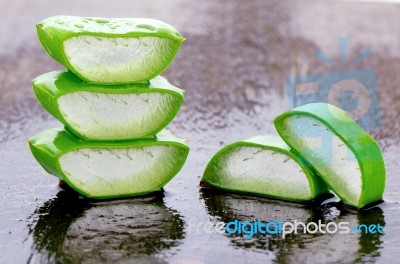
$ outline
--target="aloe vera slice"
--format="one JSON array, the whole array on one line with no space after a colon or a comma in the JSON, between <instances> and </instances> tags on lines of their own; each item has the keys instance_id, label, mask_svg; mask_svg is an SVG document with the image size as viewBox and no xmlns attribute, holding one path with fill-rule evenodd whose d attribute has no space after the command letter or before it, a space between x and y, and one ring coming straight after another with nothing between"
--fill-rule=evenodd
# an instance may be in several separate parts
<instances>
[{"instance_id":1,"label":"aloe vera slice","mask_svg":"<svg viewBox=\"0 0 400 264\"><path fill-rule=\"evenodd\" d=\"M73 189L83 196L90 198L101 199L143 195L160 189L166 184L179 172L187 157L189 149L182 140L176 138L167 131L163 131L154 138L143 139L132 141L110 142L90 142L84 141L63 129L51 129L40 133L30 139L29 143L32 153L36 159L48 173L55 175L65 182Z\"/></svg>"},{"instance_id":2,"label":"aloe vera slice","mask_svg":"<svg viewBox=\"0 0 400 264\"><path fill-rule=\"evenodd\" d=\"M332 105L321 103L314 103L295 108L277 117L274 122L277 131L285 142L304 157L319 174L322 178L344 203L359 208L363 207L367 204L381 200L384 191L386 174L384 162L379 146L374 139L351 118L344 110Z\"/></svg>"},{"instance_id":3,"label":"aloe vera slice","mask_svg":"<svg viewBox=\"0 0 400 264\"><path fill-rule=\"evenodd\" d=\"M201 180L202 184L217 188L236 192L240 192L293 201L302 201L311 200L320 194L329 192L322 180L315 176L309 166L284 143L279 137L271 135L264 136L258 136L242 141L236 142L225 147L215 154L208 164L203 176Z\"/></svg>"},{"instance_id":4,"label":"aloe vera slice","mask_svg":"<svg viewBox=\"0 0 400 264\"><path fill-rule=\"evenodd\" d=\"M82 138L88 140L124 140L138 138L156 134L168 125L174 118L182 104L184 98L182 90L171 85L167 80L160 76L155 77L147 84L135 84L120 86L91 85L82 81L70 72L50 72L33 79L33 89L38 100L47 111L69 128L73 132Z\"/></svg>"},{"instance_id":5,"label":"aloe vera slice","mask_svg":"<svg viewBox=\"0 0 400 264\"><path fill-rule=\"evenodd\" d=\"M50 56L73 72L86 82L104 84L122 84L145 81L157 76L165 70L173 60L184 39L172 26L158 20L139 18L97 18L66 16L54 16L37 23L37 31L39 39L44 49Z\"/></svg>"}]
</instances>

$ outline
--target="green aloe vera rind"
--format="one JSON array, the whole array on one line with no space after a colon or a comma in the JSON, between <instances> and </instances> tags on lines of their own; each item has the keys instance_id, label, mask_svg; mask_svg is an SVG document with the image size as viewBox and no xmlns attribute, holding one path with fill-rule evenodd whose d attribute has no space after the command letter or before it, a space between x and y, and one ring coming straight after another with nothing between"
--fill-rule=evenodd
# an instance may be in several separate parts
<instances>
[{"instance_id":1,"label":"green aloe vera rind","mask_svg":"<svg viewBox=\"0 0 400 264\"><path fill-rule=\"evenodd\" d=\"M64 72L54 71L38 76L32 81L33 89L37 99L44 108L52 115L64 124L71 131L80 137L86 140L126 140L154 135L166 127L174 118L178 112L184 100L184 95L182 90L171 85L165 78L158 76L146 83L141 83L126 85L112 86L93 84L88 84L78 78L73 74L69 72ZM89 134L85 134L78 128L68 122L60 111L58 103L58 98L70 93L78 92L82 91L107 94L129 94L158 93L167 94L174 98L174 104L164 108L168 112L165 119L160 118L159 123L154 123L152 128L142 132L138 135L134 136L129 136L134 130L127 131L125 136L117 138L112 132L108 138L98 138ZM115 115L127 115L127 120L129 120L129 113L112 113ZM135 129L139 129L144 128L143 124L138 124ZM89 114L81 111L81 115L87 115Z\"/></svg>"},{"instance_id":2,"label":"green aloe vera rind","mask_svg":"<svg viewBox=\"0 0 400 264\"><path fill-rule=\"evenodd\" d=\"M36 27L39 40L45 50L50 56L73 72L81 79L89 83L97 83L113 85L147 81L162 73L167 68L174 58L185 39L179 33L175 28L163 22L154 19L138 18L110 18L88 17L62 16L55 16L46 19L38 23ZM81 74L80 70L75 68L71 63L71 59L66 54L64 44L66 40L80 36L85 36L113 38L125 38L154 37L172 40L171 49L164 62L159 65L148 72L146 76L143 76L138 79L134 79L118 80L114 80L115 75L108 76L108 80L98 81L92 80ZM103 78L108 72L102 72Z\"/></svg>"},{"instance_id":3,"label":"green aloe vera rind","mask_svg":"<svg viewBox=\"0 0 400 264\"><path fill-rule=\"evenodd\" d=\"M290 149L279 137L270 135L264 135L262 136L258 136L245 140L233 143L224 147L215 154L209 162L201 179L201 183L216 188L234 192L245 193L273 198L281 199L291 201L304 201L311 200L321 194L330 193L326 185L312 170L301 157ZM310 189L310 195L307 197L294 197L285 188L282 191L280 196L272 195L268 192L268 182L257 182L250 176L245 180L249 184L227 184L227 181L222 174L219 162L226 155L242 147L248 147L265 150L268 150L285 155L289 158L294 160L299 166L304 173ZM285 177L285 164L282 164L282 172L276 177ZM251 164L249 165L243 164L243 166L251 166ZM268 170L268 164L264 163L267 168ZM263 191L259 190L262 185Z\"/></svg>"},{"instance_id":4,"label":"green aloe vera rind","mask_svg":"<svg viewBox=\"0 0 400 264\"><path fill-rule=\"evenodd\" d=\"M32 154L41 166L49 173L66 182L69 186L80 194L85 197L96 199L104 199L144 195L160 189L170 181L180 170L184 164L189 153L189 149L184 140L175 137L168 131L164 130L157 135L156 138L147 138L130 141L104 142L88 142L80 139L66 130L61 128L45 130L29 139L29 144ZM168 160L164 162L170 163L163 166L159 166L157 172L144 172L144 179L135 179L137 178L125 179L128 185L133 183L133 189L123 193L110 194L104 195L100 193L93 194L85 191L85 186L78 181L71 182L71 176L64 173L59 161L62 156L66 154L84 149L99 150L106 151L122 149L133 149L145 151L146 147L163 146L174 151L174 155L163 155ZM136 185L140 186L144 184L147 186L146 179L150 173L153 173L158 180L152 182L153 185L144 191L138 192L134 190ZM134 166L139 166L138 161L132 160L127 160ZM170 166L173 162L174 166Z\"/></svg>"},{"instance_id":5,"label":"green aloe vera rind","mask_svg":"<svg viewBox=\"0 0 400 264\"><path fill-rule=\"evenodd\" d=\"M386 172L384 161L380 148L376 141L361 127L355 122L347 112L335 106L323 103L312 103L291 110L277 117L274 122L277 131L284 141L292 148L303 156L314 168L328 185L341 199L345 203L355 207L360 208L377 201L381 200L385 188ZM342 190L333 187L332 182L328 181L326 176L329 172L324 167L314 166L315 160L304 157L302 149L296 149L293 139L293 130L285 123L285 119L293 116L303 116L312 118L322 123L332 132L343 141L354 154L359 166L361 173L362 184L361 195L357 201L352 201L346 198ZM344 177L351 177L351 175L344 175Z\"/></svg>"}]
</instances>

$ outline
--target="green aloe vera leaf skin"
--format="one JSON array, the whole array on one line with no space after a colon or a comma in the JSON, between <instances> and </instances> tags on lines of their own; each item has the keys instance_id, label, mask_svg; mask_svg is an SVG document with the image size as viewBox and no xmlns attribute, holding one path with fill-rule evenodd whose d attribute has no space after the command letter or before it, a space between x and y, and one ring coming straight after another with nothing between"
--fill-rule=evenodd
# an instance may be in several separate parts
<instances>
[{"instance_id":1,"label":"green aloe vera leaf skin","mask_svg":"<svg viewBox=\"0 0 400 264\"><path fill-rule=\"evenodd\" d=\"M167 131L162 131L154 138L141 139L130 141L108 142L88 142L80 139L66 130L58 128L44 131L36 135L29 140L29 145L32 153L35 158L47 172L58 177L81 195L88 198L99 199L104 199L137 196L147 194L159 190L169 182L180 170L184 164L190 150L183 140L177 138Z\"/></svg>"},{"instance_id":2,"label":"green aloe vera leaf skin","mask_svg":"<svg viewBox=\"0 0 400 264\"><path fill-rule=\"evenodd\" d=\"M217 188L235 192L245 193L291 201L306 201L311 200L321 194L328 193L329 191L326 185L296 153L292 152L282 139L276 136L270 135L251 137L250 139L233 143L223 148L215 154L208 164L201 180L201 183Z\"/></svg>"},{"instance_id":3,"label":"green aloe vera leaf skin","mask_svg":"<svg viewBox=\"0 0 400 264\"><path fill-rule=\"evenodd\" d=\"M81 79L89 83L93 83L113 85L147 81L160 74L170 65L185 39L181 36L175 28L163 22L157 20L141 18L98 18L67 16L56 16L45 19L37 24L37 33L42 46L49 55L74 73Z\"/></svg>"},{"instance_id":4,"label":"green aloe vera leaf skin","mask_svg":"<svg viewBox=\"0 0 400 264\"><path fill-rule=\"evenodd\" d=\"M70 72L60 72L56 71L43 74L32 81L34 93L42 106L52 115L60 121L74 133L83 139L96 141L109 140L127 140L156 134L168 125L174 118L178 112L184 100L183 90L175 87L162 77L158 76L146 83L114 86L87 84Z\"/></svg>"},{"instance_id":5,"label":"green aloe vera leaf skin","mask_svg":"<svg viewBox=\"0 0 400 264\"><path fill-rule=\"evenodd\" d=\"M386 172L383 157L379 146L371 136L351 118L347 112L335 106L323 103L313 103L293 109L277 117L274 122L277 131L284 141L304 158L318 173L321 177L344 203L359 208L381 200L385 187Z\"/></svg>"}]
</instances>

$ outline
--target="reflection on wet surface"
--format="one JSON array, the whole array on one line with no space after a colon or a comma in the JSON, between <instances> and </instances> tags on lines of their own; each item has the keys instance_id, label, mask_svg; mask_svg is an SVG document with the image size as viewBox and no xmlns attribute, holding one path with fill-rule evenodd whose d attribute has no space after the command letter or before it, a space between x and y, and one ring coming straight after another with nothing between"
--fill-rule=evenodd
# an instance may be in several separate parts
<instances>
[{"instance_id":1,"label":"reflection on wet surface","mask_svg":"<svg viewBox=\"0 0 400 264\"><path fill-rule=\"evenodd\" d=\"M322 205L318 203L310 204L296 204L273 200L214 191L202 188L201 195L209 214L217 219L226 223L237 220L242 221L250 221L261 220L267 222L272 221L276 222L280 220L289 222L300 221L306 223L312 222L326 224L330 222L348 222L350 227L361 225L378 224L385 227L384 215L382 209L376 206L363 211L356 211L348 208L339 202L332 202ZM257 234L252 239L247 239L245 234L239 235L226 234L231 240L231 246L257 251L271 251L275 253L277 261L283 263L350 263L362 261L375 261L379 257L382 246L381 234L350 233L346 234L305 234L301 231L297 234L291 234L283 238L279 235Z\"/></svg>"},{"instance_id":2,"label":"reflection on wet surface","mask_svg":"<svg viewBox=\"0 0 400 264\"><path fill-rule=\"evenodd\" d=\"M37 223L32 231L36 253L32 255L32 262L52 261L70 263L106 263L115 262L120 263L134 260L140 263L166 263L156 255L161 251L178 245L183 237L183 222L178 213L166 207L163 203L162 193L144 198L89 203L86 199L81 199L68 191L60 191L55 198L47 202L33 213L38 215Z\"/></svg>"},{"instance_id":3,"label":"reflection on wet surface","mask_svg":"<svg viewBox=\"0 0 400 264\"><path fill-rule=\"evenodd\" d=\"M2 22L0 42L0 263L26 263L28 259L46 262L48 253L54 259L76 259L84 256L82 252L76 253L77 248L88 250L87 254L96 254L96 260L138 257L145 262L167 261L173 263L264 263L277 262L290 263L307 262L311 259L325 259L334 262L358 262L364 259L384 263L396 263L400 257L398 246L400 242L400 161L400 123L398 119L400 112L400 58L399 45L400 5L368 3L362 1L267 1L263 0L237 1L193 1L174 0L162 2L153 0L139 1L64 1L55 5L50 0L34 1L0 1L2 5ZM169 127L176 135L189 140L191 152L182 171L166 186L162 203L158 200L140 205L135 202L92 206L67 197L57 186L59 180L44 172L31 156L26 142L29 137L43 130L61 125L38 105L31 89L30 80L42 73L63 68L45 54L39 45L33 25L38 21L57 14L115 17L148 17L163 20L176 27L187 40L169 69L163 75L173 84L185 90L185 101L177 117ZM321 207L308 207L303 205L237 196L206 195L199 191L199 179L208 161L221 146L259 134L275 133L271 120L290 106L286 82L291 76L303 76L366 68L374 68L380 105L381 127L371 132L382 148L387 170L387 181L383 204L370 210L357 212L349 210L334 202ZM284 240L271 237L260 237L247 241L240 237L200 232L188 232L187 222L193 219L205 222L222 220L227 221L232 217L272 219L276 217L298 218L310 221L319 219L363 223L380 221L385 224L383 236L361 235L338 236L297 235ZM348 63L342 65L338 39L347 36L346 62L352 62L366 49L371 48L373 54L356 65ZM142 225L144 233L130 231L130 217L137 219L141 212L151 213L153 226ZM333 67L317 57L318 51L323 51L338 67ZM169 232L166 228L156 236L152 231L159 230L161 218L172 219L161 225L176 231ZM99 244L111 242L107 255ZM91 243L81 244L86 238L97 246L92 248ZM100 231L108 240L95 236ZM132 245L123 242L129 235ZM113 234L122 227L125 232ZM133 225L133 230L138 230L140 226ZM121 244L121 251L115 250Z\"/></svg>"}]
</instances>

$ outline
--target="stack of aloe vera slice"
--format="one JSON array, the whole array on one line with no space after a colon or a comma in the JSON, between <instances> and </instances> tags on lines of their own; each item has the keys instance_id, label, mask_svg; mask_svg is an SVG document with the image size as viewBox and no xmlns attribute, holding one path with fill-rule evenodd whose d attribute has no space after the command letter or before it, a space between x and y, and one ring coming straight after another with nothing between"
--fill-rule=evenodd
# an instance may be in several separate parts
<instances>
[{"instance_id":1,"label":"stack of aloe vera slice","mask_svg":"<svg viewBox=\"0 0 400 264\"><path fill-rule=\"evenodd\" d=\"M347 112L335 106L323 103L313 103L293 109L277 117L274 122L277 131L280 137L271 135L253 137L247 140L236 142L221 149L210 161L201 180L204 185L236 192L240 192L293 201L305 201L314 199L319 195L327 193L331 190L345 203L356 208L361 208L381 200L385 187L386 172L383 157L378 144L368 133L355 122Z\"/></svg>"},{"instance_id":2,"label":"stack of aloe vera slice","mask_svg":"<svg viewBox=\"0 0 400 264\"><path fill-rule=\"evenodd\" d=\"M29 144L33 155L46 171L58 177L70 187L85 197L99 199L125 197L146 194L160 189L176 175L185 163L189 150L184 140L178 139L164 129L173 119L181 107L184 97L182 90L172 85L164 78L159 76L172 62L184 39L173 27L160 21L148 19L115 19L56 16L44 20L37 24L37 30L40 42L47 53L54 59L66 67L69 71L45 73L32 81L35 94L42 107L66 126L41 132L30 139Z\"/></svg>"}]
</instances>

